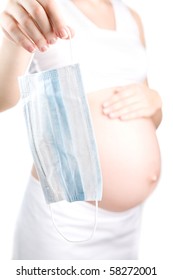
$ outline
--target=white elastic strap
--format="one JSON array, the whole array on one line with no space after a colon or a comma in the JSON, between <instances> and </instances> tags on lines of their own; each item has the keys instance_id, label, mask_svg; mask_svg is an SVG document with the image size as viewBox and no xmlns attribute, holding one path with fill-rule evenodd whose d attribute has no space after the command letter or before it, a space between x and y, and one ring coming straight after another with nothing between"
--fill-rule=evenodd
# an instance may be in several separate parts
<instances>
[{"instance_id":1,"label":"white elastic strap","mask_svg":"<svg viewBox=\"0 0 173 280\"><path fill-rule=\"evenodd\" d=\"M70 31L66 26L66 30L67 32L69 37L70 49L71 63L72 64L74 64L74 58L72 44L72 40Z\"/></svg>"},{"instance_id":2,"label":"white elastic strap","mask_svg":"<svg viewBox=\"0 0 173 280\"><path fill-rule=\"evenodd\" d=\"M54 218L53 210L50 203L50 206L49 204L51 215L52 221L57 233L66 241L72 243L81 243L90 241L94 235L96 230L97 224L98 208L98 201L95 201L95 217L94 222L93 229L90 235L87 239L81 240L71 240L64 236L62 232L59 230ZM70 32L67 28L67 31L69 36L70 48L71 62L73 65L74 61L72 46L72 42Z\"/></svg>"},{"instance_id":3,"label":"white elastic strap","mask_svg":"<svg viewBox=\"0 0 173 280\"><path fill-rule=\"evenodd\" d=\"M73 243L82 243L90 241L93 237L95 233L97 225L98 209L98 201L95 201L95 215L93 229L89 237L83 240L71 240L64 236L63 233L59 230L54 218L54 215L53 210L51 206L51 204L49 204L49 207L51 215L52 221L56 231L66 242Z\"/></svg>"},{"instance_id":4,"label":"white elastic strap","mask_svg":"<svg viewBox=\"0 0 173 280\"><path fill-rule=\"evenodd\" d=\"M71 63L74 64L74 59L72 47L72 39L71 41L72 37L71 39L70 29L69 31L68 27L66 27L66 31L67 31L69 37L70 49L70 53ZM33 58L35 54L35 52L32 53L30 58L25 72L27 73L29 69L32 62Z\"/></svg>"},{"instance_id":5,"label":"white elastic strap","mask_svg":"<svg viewBox=\"0 0 173 280\"><path fill-rule=\"evenodd\" d=\"M32 62L33 58L35 54L35 52L33 53L32 54L30 58L26 69L25 72L26 74L28 72Z\"/></svg>"}]
</instances>

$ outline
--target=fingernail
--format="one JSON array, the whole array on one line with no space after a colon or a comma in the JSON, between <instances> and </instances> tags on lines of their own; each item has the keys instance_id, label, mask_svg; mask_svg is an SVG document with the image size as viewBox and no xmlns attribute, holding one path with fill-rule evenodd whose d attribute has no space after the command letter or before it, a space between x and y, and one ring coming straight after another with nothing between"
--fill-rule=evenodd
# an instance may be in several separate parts
<instances>
[{"instance_id":1,"label":"fingernail","mask_svg":"<svg viewBox=\"0 0 173 280\"><path fill-rule=\"evenodd\" d=\"M104 102L102 106L105 107L107 107L109 105L108 102Z\"/></svg>"},{"instance_id":2,"label":"fingernail","mask_svg":"<svg viewBox=\"0 0 173 280\"><path fill-rule=\"evenodd\" d=\"M47 51L49 47L47 46L49 45L45 45L45 46L40 47L40 51L43 52Z\"/></svg>"},{"instance_id":3,"label":"fingernail","mask_svg":"<svg viewBox=\"0 0 173 280\"><path fill-rule=\"evenodd\" d=\"M103 113L106 114L107 114L111 111L108 109L103 109Z\"/></svg>"},{"instance_id":4,"label":"fingernail","mask_svg":"<svg viewBox=\"0 0 173 280\"><path fill-rule=\"evenodd\" d=\"M48 43L51 44L55 44L57 40L57 38L53 38L49 40Z\"/></svg>"},{"instance_id":5,"label":"fingernail","mask_svg":"<svg viewBox=\"0 0 173 280\"><path fill-rule=\"evenodd\" d=\"M117 115L114 113L110 113L109 116L111 118L113 118Z\"/></svg>"},{"instance_id":6,"label":"fingernail","mask_svg":"<svg viewBox=\"0 0 173 280\"><path fill-rule=\"evenodd\" d=\"M69 36L69 35L66 29L64 28L63 27L59 33L61 38L63 39L67 39Z\"/></svg>"},{"instance_id":7,"label":"fingernail","mask_svg":"<svg viewBox=\"0 0 173 280\"><path fill-rule=\"evenodd\" d=\"M36 47L35 47L32 45L30 45L27 49L28 51L32 53L36 51Z\"/></svg>"}]
</instances>

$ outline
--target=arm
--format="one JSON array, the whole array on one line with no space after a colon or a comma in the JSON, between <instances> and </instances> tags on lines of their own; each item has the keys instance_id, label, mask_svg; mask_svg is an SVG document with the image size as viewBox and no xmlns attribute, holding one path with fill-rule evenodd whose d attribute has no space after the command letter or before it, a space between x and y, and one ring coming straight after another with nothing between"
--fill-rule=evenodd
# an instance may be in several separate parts
<instances>
[{"instance_id":1,"label":"arm","mask_svg":"<svg viewBox=\"0 0 173 280\"><path fill-rule=\"evenodd\" d=\"M49 44L55 43L58 37L62 39L67 39L74 35L73 31L70 27L66 25L64 20L61 14L60 8L55 0L9 0L4 11L0 15L0 24L3 31L7 38L19 45L30 52L32 52L37 48L41 51L46 51Z\"/></svg>"},{"instance_id":2,"label":"arm","mask_svg":"<svg viewBox=\"0 0 173 280\"><path fill-rule=\"evenodd\" d=\"M9 40L5 38L3 38L0 48L0 62L1 60L0 67L0 112L1 112L8 109L12 107L18 102L19 98L19 90L17 78L24 73L31 57L31 54L25 50L23 48L16 45Z\"/></svg>"},{"instance_id":3,"label":"arm","mask_svg":"<svg viewBox=\"0 0 173 280\"><path fill-rule=\"evenodd\" d=\"M31 57L31 53L35 51L36 48L43 52L46 51L49 44L55 43L58 37L62 39L68 39L74 35L73 30L65 24L59 8L55 0L22 0L11 0L7 2L5 10L0 15L0 24L4 35L0 49L0 112L10 108L16 104L19 99L19 91L17 77L24 74Z\"/></svg>"},{"instance_id":4,"label":"arm","mask_svg":"<svg viewBox=\"0 0 173 280\"><path fill-rule=\"evenodd\" d=\"M161 99L158 93L156 92L154 93L157 100L156 102L159 104L159 108L157 109L156 110L156 111L151 117L153 121L154 125L155 123L156 129L159 126L162 120L162 108L161 110L162 104ZM137 13L133 10L130 7L130 11L136 22L139 29L139 33L141 41L145 48L146 44L145 41L145 37L143 27L143 23L142 25L141 19ZM146 79L145 83L149 88L148 84L148 81ZM157 95L159 96L156 96Z\"/></svg>"},{"instance_id":5,"label":"arm","mask_svg":"<svg viewBox=\"0 0 173 280\"><path fill-rule=\"evenodd\" d=\"M130 85L114 88L114 92L112 96L107 100L103 104L103 114L112 119L118 118L123 121L126 121L139 118L150 118L153 122L156 128L158 127L160 123L162 118L161 108L162 102L161 104L161 99L157 92L151 89L145 84L130 84Z\"/></svg>"},{"instance_id":6,"label":"arm","mask_svg":"<svg viewBox=\"0 0 173 280\"><path fill-rule=\"evenodd\" d=\"M157 92L153 90L153 98L155 98L155 101L152 103L156 105L154 113L151 117L152 120L156 128L156 130L159 126L162 120L162 102L161 98ZM148 88L148 83L146 79L146 85Z\"/></svg>"},{"instance_id":7,"label":"arm","mask_svg":"<svg viewBox=\"0 0 173 280\"><path fill-rule=\"evenodd\" d=\"M154 90L149 88L147 80L142 84L135 84L117 88L114 89L114 93L109 99L104 101L103 108L103 113L110 118L118 118L122 120L129 120L137 118L150 118L153 122L156 128L160 125L162 118L162 109L161 111L162 103L161 98L158 93ZM140 17L137 13L130 9L130 11L136 22L139 29L139 33L141 42L145 47L145 40L144 35L143 28Z\"/></svg>"}]
</instances>

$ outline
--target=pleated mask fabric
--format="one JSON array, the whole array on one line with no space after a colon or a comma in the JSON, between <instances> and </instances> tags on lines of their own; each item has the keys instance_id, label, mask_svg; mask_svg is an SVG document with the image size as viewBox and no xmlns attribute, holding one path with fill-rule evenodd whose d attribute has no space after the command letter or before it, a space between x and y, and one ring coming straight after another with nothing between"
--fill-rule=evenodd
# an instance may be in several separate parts
<instances>
[{"instance_id":1,"label":"pleated mask fabric","mask_svg":"<svg viewBox=\"0 0 173 280\"><path fill-rule=\"evenodd\" d=\"M90 112L83 86L81 73L79 64L73 64L56 69L52 69L19 77L19 82L21 97L23 104L29 142L31 149L36 169L41 183L45 198L48 204L64 200L71 202L76 201L98 201L102 199L102 179L98 153Z\"/></svg>"}]
</instances>

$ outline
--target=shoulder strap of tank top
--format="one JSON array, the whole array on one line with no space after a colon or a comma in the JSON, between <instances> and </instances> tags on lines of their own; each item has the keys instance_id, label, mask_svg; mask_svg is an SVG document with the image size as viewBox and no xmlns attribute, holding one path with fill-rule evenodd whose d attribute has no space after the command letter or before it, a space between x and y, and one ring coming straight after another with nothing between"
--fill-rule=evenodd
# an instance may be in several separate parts
<instances>
[{"instance_id":1,"label":"shoulder strap of tank top","mask_svg":"<svg viewBox=\"0 0 173 280\"><path fill-rule=\"evenodd\" d=\"M125 33L129 32L137 36L139 36L139 30L136 22L130 10L126 4L121 0L112 0L112 4L113 4L115 10L116 20L117 30L121 32Z\"/></svg>"}]
</instances>

